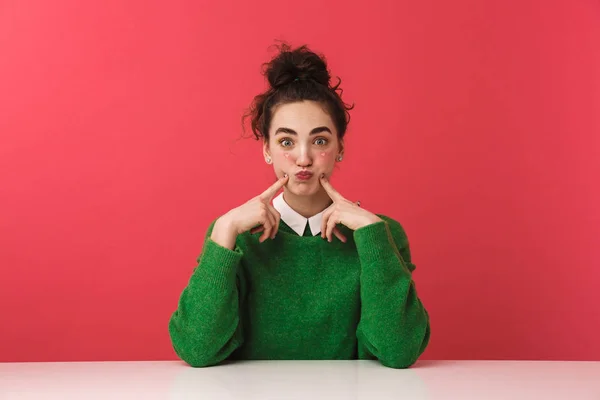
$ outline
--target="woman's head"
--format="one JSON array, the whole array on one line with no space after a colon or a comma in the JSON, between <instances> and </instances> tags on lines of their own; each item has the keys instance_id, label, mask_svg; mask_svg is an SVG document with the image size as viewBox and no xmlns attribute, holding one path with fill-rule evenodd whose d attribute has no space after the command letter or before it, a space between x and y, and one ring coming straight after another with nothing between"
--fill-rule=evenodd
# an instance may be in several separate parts
<instances>
[{"instance_id":1,"label":"woman's head","mask_svg":"<svg viewBox=\"0 0 600 400\"><path fill-rule=\"evenodd\" d=\"M263 154L266 162L273 165L276 175L280 177L287 173L290 177L287 189L298 195L309 195L314 194L321 189L318 178L322 174L330 175L336 163L342 160L344 147L343 140L349 120L349 111L352 107L346 105L341 98L340 81L334 87L330 83L330 76L325 59L311 51L305 45L293 50L286 44L279 47L279 53L265 65L264 73L269 83L269 90L256 96L246 117L250 117L252 131L257 140L263 139Z\"/></svg>"}]
</instances>

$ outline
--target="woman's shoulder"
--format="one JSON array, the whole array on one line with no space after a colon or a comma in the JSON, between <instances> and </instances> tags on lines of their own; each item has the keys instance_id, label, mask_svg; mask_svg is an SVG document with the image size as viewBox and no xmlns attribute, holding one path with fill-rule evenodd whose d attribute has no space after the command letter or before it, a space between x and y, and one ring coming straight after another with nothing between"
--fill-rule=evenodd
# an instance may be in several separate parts
<instances>
[{"instance_id":1,"label":"woman's shoulder","mask_svg":"<svg viewBox=\"0 0 600 400\"><path fill-rule=\"evenodd\" d=\"M384 214L376 213L376 215L392 227L399 229L404 230L403 226L402 225L398 220L394 218Z\"/></svg>"},{"instance_id":2,"label":"woman's shoulder","mask_svg":"<svg viewBox=\"0 0 600 400\"><path fill-rule=\"evenodd\" d=\"M408 242L407 234L402 224L397 220L389 216L382 214L377 213L376 215L384 221L389 227L390 231L396 242L404 244Z\"/></svg>"}]
</instances>

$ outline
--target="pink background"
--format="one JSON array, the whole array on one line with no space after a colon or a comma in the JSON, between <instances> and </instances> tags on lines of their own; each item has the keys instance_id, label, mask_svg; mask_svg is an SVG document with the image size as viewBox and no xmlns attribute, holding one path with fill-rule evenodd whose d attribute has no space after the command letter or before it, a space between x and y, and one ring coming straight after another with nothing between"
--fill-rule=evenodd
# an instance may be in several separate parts
<instances>
[{"instance_id":1,"label":"pink background","mask_svg":"<svg viewBox=\"0 0 600 400\"><path fill-rule=\"evenodd\" d=\"M345 101L357 103L347 135L346 155L333 184L349 199L360 199L366 209L392 216L404 224L412 244L417 288L432 318L432 339L424 359L525 359L600 360L600 66L600 3L589 0L483 2L479 0L433 1L320 2L242 1L107 1L92 3L70 0L56 2L4 0L0 8L0 361L175 359L167 331L168 320L193 268L209 222L263 190L274 178L262 160L260 143L240 138L240 117L253 96L264 88L259 66L271 55L266 49L279 38L326 53L333 73L342 77Z\"/></svg>"}]
</instances>

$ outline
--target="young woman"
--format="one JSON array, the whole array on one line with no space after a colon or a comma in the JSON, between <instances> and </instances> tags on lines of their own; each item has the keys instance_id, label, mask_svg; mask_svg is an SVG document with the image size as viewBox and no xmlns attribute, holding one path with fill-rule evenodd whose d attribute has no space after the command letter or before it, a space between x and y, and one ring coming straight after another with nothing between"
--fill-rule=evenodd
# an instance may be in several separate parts
<instances>
[{"instance_id":1,"label":"young woman","mask_svg":"<svg viewBox=\"0 0 600 400\"><path fill-rule=\"evenodd\" d=\"M169 333L177 355L193 367L216 365L226 359L378 359L383 365L395 368L406 368L413 364L427 347L430 335L429 316L417 294L412 276L415 267L412 263L407 236L399 223L385 215L376 214L345 198L329 183L335 164L344 160L343 138L347 128L349 107L340 99L338 85L332 86L325 60L305 46L295 49L283 44L277 56L268 63L265 73L270 86L266 92L255 97L249 112L253 134L263 142L264 161L273 168L278 181L259 195L215 220L209 227L198 263L170 320Z\"/></svg>"}]
</instances>

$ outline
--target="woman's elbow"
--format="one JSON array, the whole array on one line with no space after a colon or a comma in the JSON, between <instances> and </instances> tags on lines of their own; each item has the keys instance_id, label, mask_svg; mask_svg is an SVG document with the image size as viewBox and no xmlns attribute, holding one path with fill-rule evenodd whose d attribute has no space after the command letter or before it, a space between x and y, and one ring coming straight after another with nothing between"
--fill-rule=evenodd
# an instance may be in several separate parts
<instances>
[{"instance_id":1,"label":"woman's elbow","mask_svg":"<svg viewBox=\"0 0 600 400\"><path fill-rule=\"evenodd\" d=\"M402 347L396 349L396 351L392 350L388 351L389 357L382 357L381 362L384 366L397 369L405 369L411 367L416 362L426 349L429 342L430 332L429 325L428 325L422 339L413 345L402 348Z\"/></svg>"},{"instance_id":2,"label":"woman's elbow","mask_svg":"<svg viewBox=\"0 0 600 400\"><path fill-rule=\"evenodd\" d=\"M396 356L398 357L382 358L380 361L383 366L395 369L406 369L410 367L417 361L418 357L407 357L402 355Z\"/></svg>"},{"instance_id":3,"label":"woman's elbow","mask_svg":"<svg viewBox=\"0 0 600 400\"><path fill-rule=\"evenodd\" d=\"M215 360L214 357L208 357L200 355L185 355L183 356L179 355L182 361L183 361L193 368L203 368L213 366L218 364L218 361Z\"/></svg>"}]
</instances>

